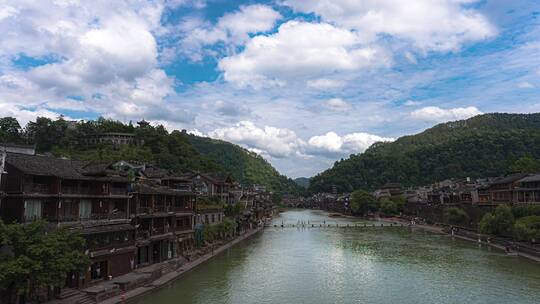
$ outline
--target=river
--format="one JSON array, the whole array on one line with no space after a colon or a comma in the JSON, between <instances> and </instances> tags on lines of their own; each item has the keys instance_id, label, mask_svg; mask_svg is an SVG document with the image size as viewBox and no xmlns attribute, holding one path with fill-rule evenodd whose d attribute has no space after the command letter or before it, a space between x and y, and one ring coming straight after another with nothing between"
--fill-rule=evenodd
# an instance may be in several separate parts
<instances>
[{"instance_id":1,"label":"river","mask_svg":"<svg viewBox=\"0 0 540 304\"><path fill-rule=\"evenodd\" d=\"M452 303L513 303L540 303L540 264L518 257L508 256L500 251L450 237L402 227L374 228L280 228L281 222L295 224L299 221L317 225L321 223L360 224L361 220L331 218L321 211L294 210L283 213L273 221L279 227L271 227L185 274L170 285L137 301L140 304L174 303L191 304L229 303L233 304L344 303L382 304L389 303L415 304Z\"/></svg>"}]
</instances>

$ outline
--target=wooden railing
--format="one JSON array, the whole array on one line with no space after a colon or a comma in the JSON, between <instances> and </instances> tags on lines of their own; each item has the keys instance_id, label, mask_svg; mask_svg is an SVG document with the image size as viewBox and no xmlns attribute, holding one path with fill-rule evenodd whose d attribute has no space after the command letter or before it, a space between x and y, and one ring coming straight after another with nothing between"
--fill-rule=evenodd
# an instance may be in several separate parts
<instances>
[{"instance_id":1,"label":"wooden railing","mask_svg":"<svg viewBox=\"0 0 540 304\"><path fill-rule=\"evenodd\" d=\"M24 187L24 192L33 193L51 194L52 192L52 185L48 184L25 184Z\"/></svg>"}]
</instances>

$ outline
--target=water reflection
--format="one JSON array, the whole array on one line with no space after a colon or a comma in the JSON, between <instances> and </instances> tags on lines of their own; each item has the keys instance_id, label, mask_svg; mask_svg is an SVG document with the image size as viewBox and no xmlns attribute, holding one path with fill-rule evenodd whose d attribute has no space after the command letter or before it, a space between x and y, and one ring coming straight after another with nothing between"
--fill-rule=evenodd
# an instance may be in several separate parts
<instances>
[{"instance_id":1,"label":"water reflection","mask_svg":"<svg viewBox=\"0 0 540 304\"><path fill-rule=\"evenodd\" d=\"M537 303L540 296L540 265L515 257L509 257L498 251L479 248L474 244L442 236L400 227L386 228L280 228L281 223L312 223L364 225L365 221L345 218L330 218L326 213L310 211L289 211L273 221L278 227L268 228L261 234L235 247L185 275L170 287L141 299L141 303L335 303Z\"/></svg>"}]
</instances>

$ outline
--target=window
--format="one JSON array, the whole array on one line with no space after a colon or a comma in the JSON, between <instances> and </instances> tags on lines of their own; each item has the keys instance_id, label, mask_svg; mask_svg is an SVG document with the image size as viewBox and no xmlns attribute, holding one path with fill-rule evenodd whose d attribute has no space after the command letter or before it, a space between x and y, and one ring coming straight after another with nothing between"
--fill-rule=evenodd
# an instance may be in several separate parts
<instances>
[{"instance_id":1,"label":"window","mask_svg":"<svg viewBox=\"0 0 540 304\"><path fill-rule=\"evenodd\" d=\"M94 280L102 279L106 276L107 270L107 261L102 261L100 262L96 262L91 265L91 279Z\"/></svg>"},{"instance_id":2,"label":"window","mask_svg":"<svg viewBox=\"0 0 540 304\"><path fill-rule=\"evenodd\" d=\"M62 202L63 207L62 210L63 211L62 214L63 218L68 219L71 217L73 208L73 201L70 199L63 199Z\"/></svg>"},{"instance_id":3,"label":"window","mask_svg":"<svg viewBox=\"0 0 540 304\"><path fill-rule=\"evenodd\" d=\"M24 204L24 216L25 220L33 220L40 219L42 214L42 204L40 200L26 200Z\"/></svg>"},{"instance_id":4,"label":"window","mask_svg":"<svg viewBox=\"0 0 540 304\"><path fill-rule=\"evenodd\" d=\"M79 204L79 217L82 219L86 219L90 218L92 204L90 200L81 200Z\"/></svg>"},{"instance_id":5,"label":"window","mask_svg":"<svg viewBox=\"0 0 540 304\"><path fill-rule=\"evenodd\" d=\"M143 246L145 247L140 247L138 248L137 263L139 264L143 264L148 262L149 254L149 247L147 246Z\"/></svg>"}]
</instances>

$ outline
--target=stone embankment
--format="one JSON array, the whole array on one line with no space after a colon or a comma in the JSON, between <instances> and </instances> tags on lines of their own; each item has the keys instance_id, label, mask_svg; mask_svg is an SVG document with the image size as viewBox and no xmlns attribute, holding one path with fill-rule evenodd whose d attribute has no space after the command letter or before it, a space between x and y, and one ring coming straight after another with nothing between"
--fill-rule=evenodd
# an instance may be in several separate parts
<instances>
[{"instance_id":1,"label":"stone embankment","mask_svg":"<svg viewBox=\"0 0 540 304\"><path fill-rule=\"evenodd\" d=\"M73 291L73 296L58 300L47 302L50 304L78 304L80 297L84 296L84 303L93 303L108 304L123 303L158 289L163 286L173 281L188 271L216 256L233 246L249 238L262 230L264 227L257 227L225 243L216 244L207 246L199 251L200 255L188 262L184 257L169 260L164 262L137 269L132 272L109 281L108 280L80 291Z\"/></svg>"}]
</instances>

